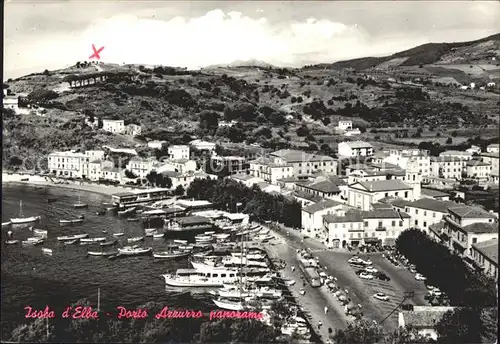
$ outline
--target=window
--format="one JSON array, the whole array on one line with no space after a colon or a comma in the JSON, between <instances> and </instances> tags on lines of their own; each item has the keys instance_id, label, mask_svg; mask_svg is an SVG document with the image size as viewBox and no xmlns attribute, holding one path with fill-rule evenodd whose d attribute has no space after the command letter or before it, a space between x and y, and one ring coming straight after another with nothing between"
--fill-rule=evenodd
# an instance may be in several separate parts
<instances>
[{"instance_id":1,"label":"window","mask_svg":"<svg viewBox=\"0 0 500 344\"><path fill-rule=\"evenodd\" d=\"M395 192L395 193L396 198L399 194L399 192Z\"/></svg>"},{"instance_id":2,"label":"window","mask_svg":"<svg viewBox=\"0 0 500 344\"><path fill-rule=\"evenodd\" d=\"M416 209L415 212L415 214L418 214L418 209Z\"/></svg>"},{"instance_id":3,"label":"window","mask_svg":"<svg viewBox=\"0 0 500 344\"><path fill-rule=\"evenodd\" d=\"M418 220L415 220L415 226L418 226Z\"/></svg>"},{"instance_id":4,"label":"window","mask_svg":"<svg viewBox=\"0 0 500 344\"><path fill-rule=\"evenodd\" d=\"M433 218L437 217L436 216L436 213L434 211L433 213Z\"/></svg>"},{"instance_id":5,"label":"window","mask_svg":"<svg viewBox=\"0 0 500 344\"><path fill-rule=\"evenodd\" d=\"M428 215L427 214L426 210L425 212L424 210L424 216Z\"/></svg>"},{"instance_id":6,"label":"window","mask_svg":"<svg viewBox=\"0 0 500 344\"><path fill-rule=\"evenodd\" d=\"M473 244L477 243L477 238L473 237L475 238L472 238L472 242Z\"/></svg>"},{"instance_id":7,"label":"window","mask_svg":"<svg viewBox=\"0 0 500 344\"><path fill-rule=\"evenodd\" d=\"M408 191L405 191L404 196L406 198L408 198Z\"/></svg>"},{"instance_id":8,"label":"window","mask_svg":"<svg viewBox=\"0 0 500 344\"><path fill-rule=\"evenodd\" d=\"M392 227L394 227L396 226L396 221L392 221L392 225L391 223Z\"/></svg>"},{"instance_id":9,"label":"window","mask_svg":"<svg viewBox=\"0 0 500 344\"><path fill-rule=\"evenodd\" d=\"M403 225L403 221L399 221L399 226L402 227Z\"/></svg>"},{"instance_id":10,"label":"window","mask_svg":"<svg viewBox=\"0 0 500 344\"><path fill-rule=\"evenodd\" d=\"M358 234L358 238L361 238L361 233L356 233Z\"/></svg>"},{"instance_id":11,"label":"window","mask_svg":"<svg viewBox=\"0 0 500 344\"><path fill-rule=\"evenodd\" d=\"M427 224L424 220L423 225L423 227L427 227Z\"/></svg>"},{"instance_id":12,"label":"window","mask_svg":"<svg viewBox=\"0 0 500 344\"><path fill-rule=\"evenodd\" d=\"M389 195L389 193L385 193L385 197L388 197Z\"/></svg>"},{"instance_id":13,"label":"window","mask_svg":"<svg viewBox=\"0 0 500 344\"><path fill-rule=\"evenodd\" d=\"M383 227L383 225L382 221L380 221L379 220L378 225L379 228Z\"/></svg>"},{"instance_id":14,"label":"window","mask_svg":"<svg viewBox=\"0 0 500 344\"><path fill-rule=\"evenodd\" d=\"M368 221L364 221L364 227L368 227Z\"/></svg>"}]
</instances>

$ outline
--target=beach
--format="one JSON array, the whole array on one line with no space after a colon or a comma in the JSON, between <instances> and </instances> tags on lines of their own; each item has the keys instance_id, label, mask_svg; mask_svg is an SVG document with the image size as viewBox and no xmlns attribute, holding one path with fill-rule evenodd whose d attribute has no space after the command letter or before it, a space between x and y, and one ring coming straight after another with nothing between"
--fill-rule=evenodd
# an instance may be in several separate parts
<instances>
[{"instance_id":1,"label":"beach","mask_svg":"<svg viewBox=\"0 0 500 344\"><path fill-rule=\"evenodd\" d=\"M36 175L13 173L9 174L4 172L2 175L2 184L19 184L41 186L46 186L63 188L91 192L110 196L116 193L129 192L137 189L130 187L98 184L78 181L60 180L55 179L55 178Z\"/></svg>"}]
</instances>

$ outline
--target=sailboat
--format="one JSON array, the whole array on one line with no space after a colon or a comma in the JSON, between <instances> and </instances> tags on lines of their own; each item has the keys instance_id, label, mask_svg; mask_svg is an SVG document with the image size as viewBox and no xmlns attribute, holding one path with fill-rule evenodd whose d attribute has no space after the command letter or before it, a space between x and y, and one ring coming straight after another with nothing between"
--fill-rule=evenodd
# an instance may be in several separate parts
<instances>
[{"instance_id":1,"label":"sailboat","mask_svg":"<svg viewBox=\"0 0 500 344\"><path fill-rule=\"evenodd\" d=\"M88 208L88 204L84 203L81 202L81 198L79 194L79 198L78 203L74 204L73 206L75 209Z\"/></svg>"},{"instance_id":2,"label":"sailboat","mask_svg":"<svg viewBox=\"0 0 500 344\"><path fill-rule=\"evenodd\" d=\"M14 218L10 219L10 222L13 224L21 224L35 222L41 219L41 217L40 216L24 217L23 216L22 205L23 207L22 200L20 200L20 207L19 218Z\"/></svg>"}]
</instances>

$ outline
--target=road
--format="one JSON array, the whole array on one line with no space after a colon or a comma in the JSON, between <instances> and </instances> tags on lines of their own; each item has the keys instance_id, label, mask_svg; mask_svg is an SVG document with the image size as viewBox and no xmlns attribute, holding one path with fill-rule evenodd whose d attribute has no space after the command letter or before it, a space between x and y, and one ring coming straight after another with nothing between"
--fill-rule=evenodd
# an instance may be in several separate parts
<instances>
[{"instance_id":1,"label":"road","mask_svg":"<svg viewBox=\"0 0 500 344\"><path fill-rule=\"evenodd\" d=\"M320 265L324 268L326 273L337 278L337 284L343 289L347 289L348 295L354 303L361 305L365 318L381 322L391 313L403 299L404 292L413 290L414 296L405 302L417 305L426 305L424 298L427 291L423 282L416 281L411 273L403 267L396 267L378 253L360 254L361 257L369 255L375 268L386 273L390 277L391 281L371 280L362 280L355 273L356 269L350 266L347 261L354 254L340 250L328 250L325 245L311 238L302 239L300 233L291 229L284 229L290 234L286 235L282 230L277 234L285 238L288 246L293 250L297 248L311 248L313 256L319 258ZM397 328L397 310L381 324L388 331ZM373 298L373 293L382 292L389 296L390 300L384 302Z\"/></svg>"}]
</instances>

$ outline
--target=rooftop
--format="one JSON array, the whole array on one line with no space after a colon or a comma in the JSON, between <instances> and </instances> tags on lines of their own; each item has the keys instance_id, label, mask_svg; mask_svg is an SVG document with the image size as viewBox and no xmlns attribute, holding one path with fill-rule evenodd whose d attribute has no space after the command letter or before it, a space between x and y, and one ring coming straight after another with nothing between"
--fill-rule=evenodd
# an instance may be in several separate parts
<instances>
[{"instance_id":1,"label":"rooftop","mask_svg":"<svg viewBox=\"0 0 500 344\"><path fill-rule=\"evenodd\" d=\"M489 233L498 233L499 228L499 224L497 223L485 223L478 222L468 225L464 226L463 229L464 230L470 233L480 234Z\"/></svg>"},{"instance_id":2,"label":"rooftop","mask_svg":"<svg viewBox=\"0 0 500 344\"><path fill-rule=\"evenodd\" d=\"M390 219L394 218L398 219L403 218L409 218L411 217L407 214L403 212L403 213L398 212L394 210L384 209L378 209L380 210L367 211L363 211L361 215L363 219Z\"/></svg>"},{"instance_id":3,"label":"rooftop","mask_svg":"<svg viewBox=\"0 0 500 344\"><path fill-rule=\"evenodd\" d=\"M238 173L231 176L232 180L233 179L244 181L247 181L252 179L257 177L255 177L251 175L242 173Z\"/></svg>"},{"instance_id":4,"label":"rooftop","mask_svg":"<svg viewBox=\"0 0 500 344\"><path fill-rule=\"evenodd\" d=\"M444 192L432 189L425 188L421 188L421 193L424 195L432 197L444 197L449 196L449 194Z\"/></svg>"},{"instance_id":5,"label":"rooftop","mask_svg":"<svg viewBox=\"0 0 500 344\"><path fill-rule=\"evenodd\" d=\"M364 188L371 192L391 191L396 190L409 190L413 188L408 185L400 180L393 179L391 180L387 180L365 181L361 181L353 184L351 187L357 184L361 185Z\"/></svg>"},{"instance_id":6,"label":"rooftop","mask_svg":"<svg viewBox=\"0 0 500 344\"><path fill-rule=\"evenodd\" d=\"M282 149L271 153L272 156L279 157L288 162L288 163L299 162L327 161L331 161L335 160L332 157L323 155L317 155L304 152L305 151L286 149Z\"/></svg>"},{"instance_id":7,"label":"rooftop","mask_svg":"<svg viewBox=\"0 0 500 344\"><path fill-rule=\"evenodd\" d=\"M401 199L397 198L399 199L394 199L389 201L391 205L397 207L401 208L405 208L408 205L412 203L412 202L402 199Z\"/></svg>"},{"instance_id":8,"label":"rooftop","mask_svg":"<svg viewBox=\"0 0 500 344\"><path fill-rule=\"evenodd\" d=\"M289 164L285 163L276 163L274 159L270 158L263 157L259 157L256 159L249 162L251 163L265 165L269 166L270 167L285 167L290 166Z\"/></svg>"},{"instance_id":9,"label":"rooftop","mask_svg":"<svg viewBox=\"0 0 500 344\"><path fill-rule=\"evenodd\" d=\"M278 180L278 182L289 183L293 183L302 181L302 180L296 177L292 176L293 177L289 177L283 178Z\"/></svg>"},{"instance_id":10,"label":"rooftop","mask_svg":"<svg viewBox=\"0 0 500 344\"><path fill-rule=\"evenodd\" d=\"M208 206L212 204L211 202L204 200L179 200L175 203L183 207L189 207L204 206Z\"/></svg>"},{"instance_id":11,"label":"rooftop","mask_svg":"<svg viewBox=\"0 0 500 344\"><path fill-rule=\"evenodd\" d=\"M302 210L308 213L313 214L319 211L342 205L342 203L327 199L303 208Z\"/></svg>"},{"instance_id":12,"label":"rooftop","mask_svg":"<svg viewBox=\"0 0 500 344\"><path fill-rule=\"evenodd\" d=\"M465 151L451 150L447 150L449 151L445 151L439 154L440 158L442 156L448 156L452 155L459 156L471 156L471 153Z\"/></svg>"},{"instance_id":13,"label":"rooftop","mask_svg":"<svg viewBox=\"0 0 500 344\"><path fill-rule=\"evenodd\" d=\"M485 153L481 153L480 156L487 157L496 158L500 158L500 152L483 152Z\"/></svg>"},{"instance_id":14,"label":"rooftop","mask_svg":"<svg viewBox=\"0 0 500 344\"><path fill-rule=\"evenodd\" d=\"M323 198L319 196L313 195L307 192L297 191L296 190L293 194L294 197L301 198L317 203L323 200Z\"/></svg>"},{"instance_id":15,"label":"rooftop","mask_svg":"<svg viewBox=\"0 0 500 344\"><path fill-rule=\"evenodd\" d=\"M203 223L209 223L210 221L208 218L200 216L190 216L186 217L176 218L175 221L182 225L187 225Z\"/></svg>"},{"instance_id":16,"label":"rooftop","mask_svg":"<svg viewBox=\"0 0 500 344\"><path fill-rule=\"evenodd\" d=\"M324 217L324 221L328 223L340 223L359 222L363 222L363 219L360 212L355 211L351 211L346 213L345 216L338 216L331 214L325 215Z\"/></svg>"},{"instance_id":17,"label":"rooftop","mask_svg":"<svg viewBox=\"0 0 500 344\"><path fill-rule=\"evenodd\" d=\"M457 203L450 201L444 201L428 198L424 198L408 203L407 206L415 208L422 209L444 213L448 213L449 208L457 207Z\"/></svg>"},{"instance_id":18,"label":"rooftop","mask_svg":"<svg viewBox=\"0 0 500 344\"><path fill-rule=\"evenodd\" d=\"M392 209L392 206L390 204L382 203L372 203L371 205L374 210L388 209Z\"/></svg>"},{"instance_id":19,"label":"rooftop","mask_svg":"<svg viewBox=\"0 0 500 344\"><path fill-rule=\"evenodd\" d=\"M488 163L478 160L471 160L466 163L467 166L489 166L492 164Z\"/></svg>"},{"instance_id":20,"label":"rooftop","mask_svg":"<svg viewBox=\"0 0 500 344\"><path fill-rule=\"evenodd\" d=\"M449 208L449 211L453 213L461 218L490 218L495 219L496 217L495 216L480 208L476 207L461 205L463 206L457 206Z\"/></svg>"},{"instance_id":21,"label":"rooftop","mask_svg":"<svg viewBox=\"0 0 500 344\"><path fill-rule=\"evenodd\" d=\"M303 185L303 187L314 190L324 193L336 193L340 192L340 190L338 186L334 183L330 181L326 180L324 181L315 182L307 185Z\"/></svg>"},{"instance_id":22,"label":"rooftop","mask_svg":"<svg viewBox=\"0 0 500 344\"><path fill-rule=\"evenodd\" d=\"M482 254L495 263L498 264L498 239L493 239L489 240L473 244L472 246L477 250L481 252Z\"/></svg>"},{"instance_id":23,"label":"rooftop","mask_svg":"<svg viewBox=\"0 0 500 344\"><path fill-rule=\"evenodd\" d=\"M345 141L347 142L342 142L338 144L347 144L349 147L354 149L358 148L373 148L373 146L369 143L362 141Z\"/></svg>"},{"instance_id":24,"label":"rooftop","mask_svg":"<svg viewBox=\"0 0 500 344\"><path fill-rule=\"evenodd\" d=\"M405 326L410 326L416 328L431 328L435 327L444 314L449 311L454 309L454 307L431 307L419 308L415 307L413 311L402 311L400 312L403 316Z\"/></svg>"}]
</instances>

